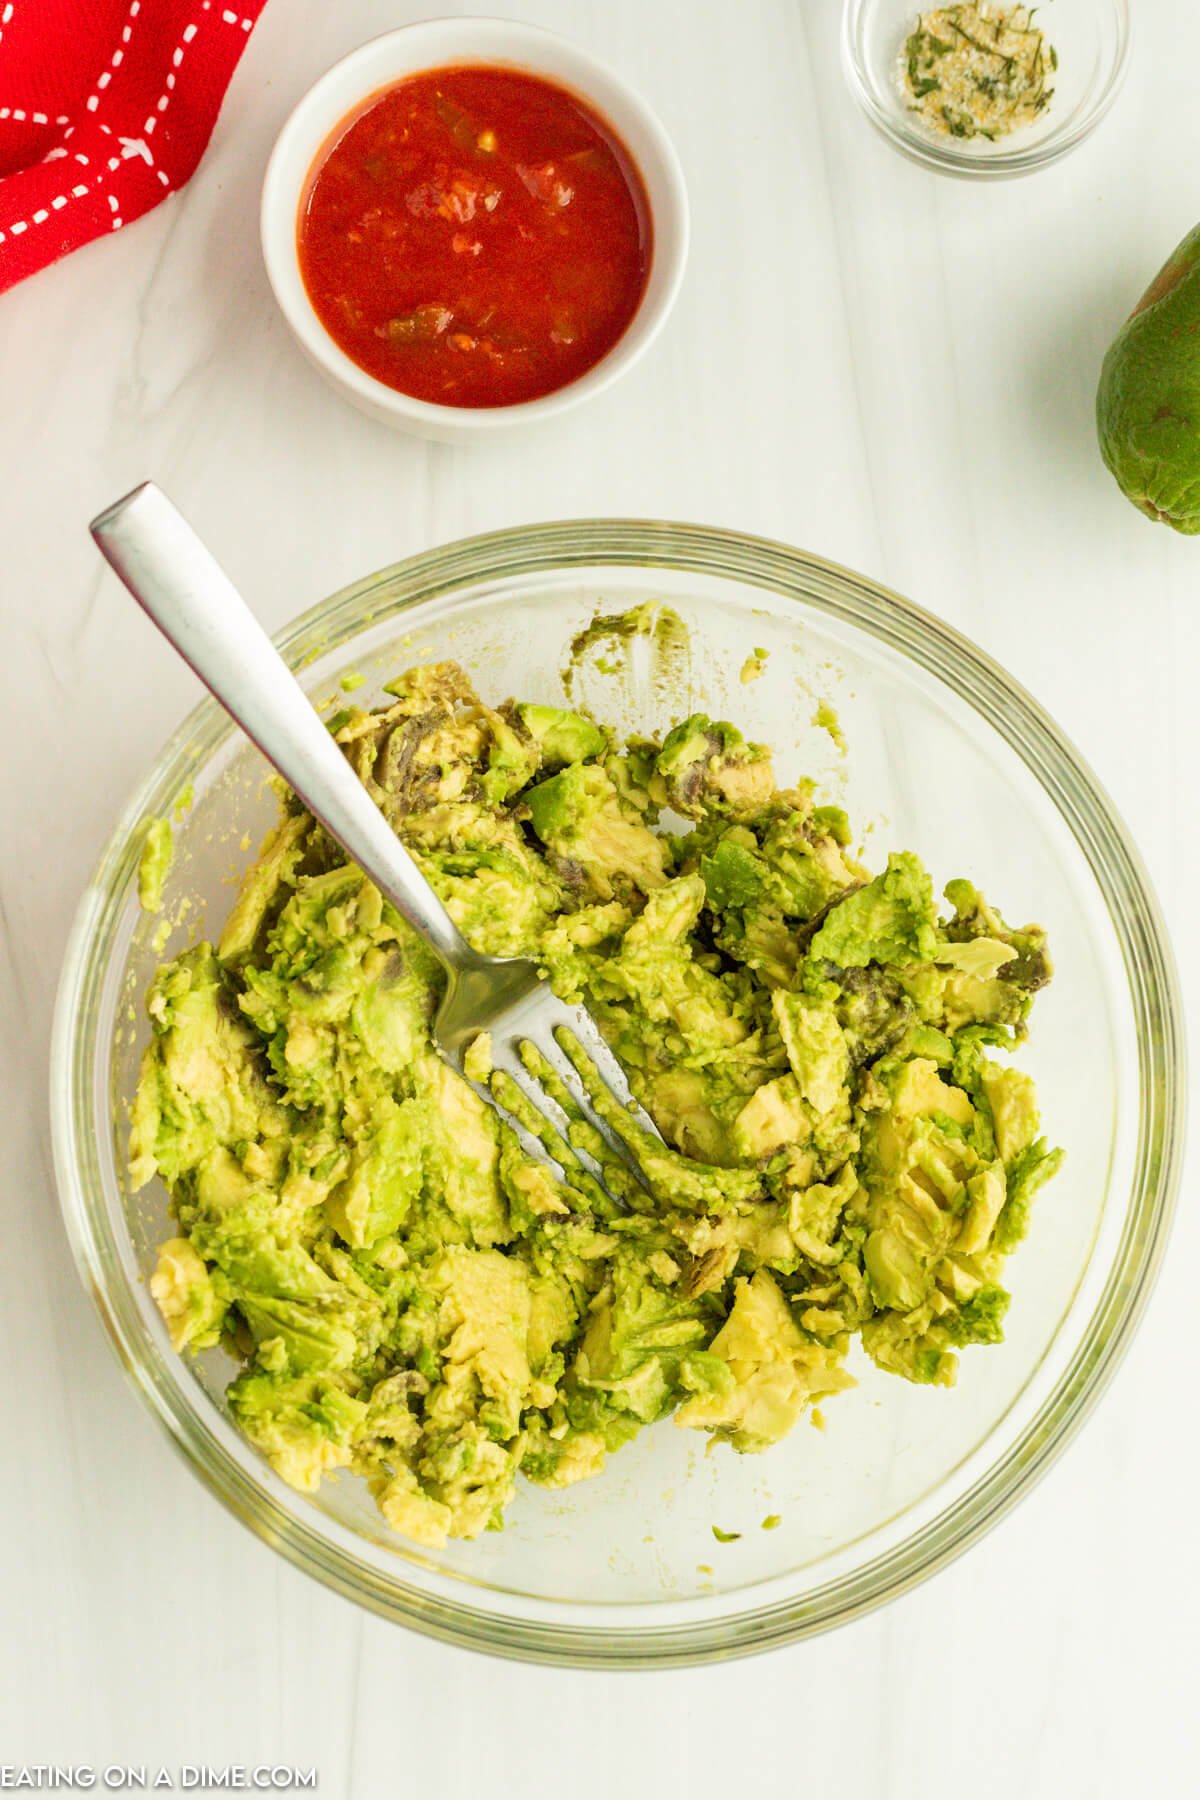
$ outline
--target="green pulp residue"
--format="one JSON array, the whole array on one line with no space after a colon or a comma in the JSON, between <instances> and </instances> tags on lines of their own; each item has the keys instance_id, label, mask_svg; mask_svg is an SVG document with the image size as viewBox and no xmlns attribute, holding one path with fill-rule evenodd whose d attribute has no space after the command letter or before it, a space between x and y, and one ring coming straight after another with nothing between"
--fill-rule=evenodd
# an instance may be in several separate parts
<instances>
[{"instance_id":1,"label":"green pulp residue","mask_svg":"<svg viewBox=\"0 0 1200 1800\"><path fill-rule=\"evenodd\" d=\"M308 1493L340 1468L362 1475L394 1530L428 1546L498 1526L520 1477L554 1489L594 1475L635 1433L664 1419L749 1453L778 1442L818 1402L852 1384L844 1363L854 1338L879 1368L918 1383L951 1385L962 1347L1002 1338L1004 1261L1025 1230L1034 1194L1059 1161L1040 1134L1033 1081L1007 1060L1051 971L1040 928L1012 929L967 881L951 882L943 909L918 858L901 850L875 875L852 859L844 815L816 805L810 784L779 790L768 750L699 714L659 737L620 743L591 717L557 707L483 703L453 663L401 675L378 710L349 707L335 734L344 754L475 947L538 959L561 996L586 1001L666 1141L645 1138L619 1108L607 1115L638 1155L646 1190L608 1157L605 1193L564 1146L565 1173L530 1158L498 1115L435 1054L430 1031L443 980L435 958L290 795L215 944L199 942L159 968L147 998L152 1031L133 1110L130 1146L133 1185L161 1176L176 1220L150 1285L179 1351L223 1346L241 1365L227 1392L232 1417L285 1481ZM152 820L143 852L145 902L159 904L170 832ZM666 811L689 826L674 837L654 829ZM471 1065L485 1079L490 1062L481 1043Z\"/></svg>"},{"instance_id":2,"label":"green pulp residue","mask_svg":"<svg viewBox=\"0 0 1200 1800\"><path fill-rule=\"evenodd\" d=\"M846 754L847 744L837 711L827 700L821 700L815 710L811 720L813 726L826 732L835 746L842 754Z\"/></svg>"},{"instance_id":3,"label":"green pulp residue","mask_svg":"<svg viewBox=\"0 0 1200 1800\"><path fill-rule=\"evenodd\" d=\"M673 609L661 602L644 602L621 613L598 614L572 638L567 662L561 674L564 691L574 699L581 671L589 662L603 674L617 676L625 671L632 644L639 639L645 642L649 653L654 687L665 699L687 665L690 652L690 634L687 625Z\"/></svg>"},{"instance_id":4,"label":"green pulp residue","mask_svg":"<svg viewBox=\"0 0 1200 1800\"><path fill-rule=\"evenodd\" d=\"M138 866L138 898L142 910L148 913L157 913L161 910L165 884L173 859L173 841L170 821L164 817L151 817L146 825Z\"/></svg>"}]
</instances>

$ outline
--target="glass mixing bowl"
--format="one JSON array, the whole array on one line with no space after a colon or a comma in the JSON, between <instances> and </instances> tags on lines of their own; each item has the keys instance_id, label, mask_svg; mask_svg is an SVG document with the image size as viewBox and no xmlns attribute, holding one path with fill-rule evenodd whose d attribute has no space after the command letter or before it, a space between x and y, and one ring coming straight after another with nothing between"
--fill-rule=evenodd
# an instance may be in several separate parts
<instances>
[{"instance_id":1,"label":"glass mixing bowl","mask_svg":"<svg viewBox=\"0 0 1200 1800\"><path fill-rule=\"evenodd\" d=\"M1034 700L953 630L867 580L781 545L694 526L609 521L532 526L468 540L401 563L338 594L284 631L279 645L313 697L326 697L349 671L367 677L358 699L370 703L391 673L425 657L460 659L490 699L515 694L560 705L571 638L597 611L665 601L689 626L689 648L660 659L643 636L582 663L573 697L622 728L651 730L694 708L728 718L774 746L782 779L812 772L826 797L846 805L876 866L891 846L917 849L940 883L962 872L976 879L1011 918L1045 922L1058 967L1021 1060L1039 1082L1046 1131L1069 1151L1065 1169L1039 1199L1030 1236L1009 1265L1013 1300L1003 1347L967 1350L956 1390L913 1388L852 1355L859 1386L829 1403L824 1432L803 1425L766 1455L740 1457L663 1423L617 1454L602 1477L553 1494L522 1483L503 1531L432 1554L389 1533L360 1482L342 1476L309 1500L286 1487L232 1426L221 1397L234 1366L220 1349L187 1361L173 1354L145 1281L168 1224L161 1187L130 1196L124 1176L129 1105L146 1030L140 1003L160 953L135 891L140 828L147 815L169 813L188 783L195 798L179 824L164 916L191 902L173 949L191 932L215 931L231 904L230 877L274 816L261 760L209 699L175 733L118 823L80 908L59 993L52 1073L55 1155L66 1223L85 1282L135 1387L191 1463L231 1511L303 1569L385 1616L457 1643L527 1659L600 1665L667 1665L747 1653L816 1632L898 1593L958 1552L1013 1503L1081 1421L1128 1338L1163 1250L1182 1139L1182 1033L1172 956L1137 852L1093 776ZM849 754L813 719L822 700L837 708ZM770 652L763 678L743 687L738 672L753 646Z\"/></svg>"}]
</instances>

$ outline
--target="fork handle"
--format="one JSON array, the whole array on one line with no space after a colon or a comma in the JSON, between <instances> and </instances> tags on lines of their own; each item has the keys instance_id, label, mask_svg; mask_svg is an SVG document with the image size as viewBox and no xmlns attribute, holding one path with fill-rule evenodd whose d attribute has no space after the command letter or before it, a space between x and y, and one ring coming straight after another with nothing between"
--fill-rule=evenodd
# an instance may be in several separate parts
<instances>
[{"instance_id":1,"label":"fork handle","mask_svg":"<svg viewBox=\"0 0 1200 1800\"><path fill-rule=\"evenodd\" d=\"M481 962L354 772L267 635L219 564L169 499L154 483L146 482L98 515L89 528L99 548L138 603L318 820L450 970L475 967Z\"/></svg>"}]
</instances>

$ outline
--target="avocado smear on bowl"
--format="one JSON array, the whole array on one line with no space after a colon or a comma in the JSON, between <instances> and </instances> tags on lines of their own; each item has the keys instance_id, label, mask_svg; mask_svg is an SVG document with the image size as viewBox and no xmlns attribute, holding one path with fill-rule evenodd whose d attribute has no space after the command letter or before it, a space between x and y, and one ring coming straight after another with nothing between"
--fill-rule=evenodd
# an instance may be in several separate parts
<instances>
[{"instance_id":1,"label":"avocado smear on bowl","mask_svg":"<svg viewBox=\"0 0 1200 1800\"><path fill-rule=\"evenodd\" d=\"M150 1286L178 1351L226 1347L242 1364L226 1395L234 1420L286 1481L307 1493L343 1467L363 1476L395 1531L429 1547L499 1526L519 1474L553 1488L591 1476L642 1427L668 1417L746 1452L778 1442L813 1404L853 1383L843 1364L854 1337L879 1368L919 1383L952 1384L960 1346L999 1342L1008 1297L999 1279L1038 1189L1062 1157L1041 1139L1032 1079L990 1054L1016 1046L1050 967L1040 927L1012 930L965 879L950 883L943 915L919 859L901 851L874 878L853 858L845 814L815 802L811 785L777 789L768 751L698 714L656 740L618 741L589 717L538 705L485 706L455 664L404 673L374 712L349 705L328 721L337 741L472 943L487 953L538 957L560 995L588 1004L667 1143L641 1150L649 1195L627 1182L625 1205L528 1157L509 1128L434 1052L429 1031L442 976L432 955L290 793L215 946L199 942L159 968L147 998L153 1028L132 1113L132 1183L162 1177L179 1230L162 1248ZM661 811L689 828L655 831Z\"/></svg>"}]
</instances>

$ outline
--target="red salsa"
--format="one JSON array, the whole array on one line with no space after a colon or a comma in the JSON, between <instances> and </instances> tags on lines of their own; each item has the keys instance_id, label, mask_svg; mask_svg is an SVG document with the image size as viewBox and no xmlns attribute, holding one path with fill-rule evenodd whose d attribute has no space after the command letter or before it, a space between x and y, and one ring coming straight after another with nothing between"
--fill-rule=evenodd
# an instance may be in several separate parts
<instances>
[{"instance_id":1,"label":"red salsa","mask_svg":"<svg viewBox=\"0 0 1200 1800\"><path fill-rule=\"evenodd\" d=\"M643 297L652 255L651 215L643 183L629 154L605 122L565 89L530 74L485 66L464 66L424 72L380 93L343 127L313 168L298 227L299 262L310 300L330 336L358 365L389 386L422 400L465 408L501 406L533 400L574 381L607 354L625 332Z\"/></svg>"}]
</instances>

